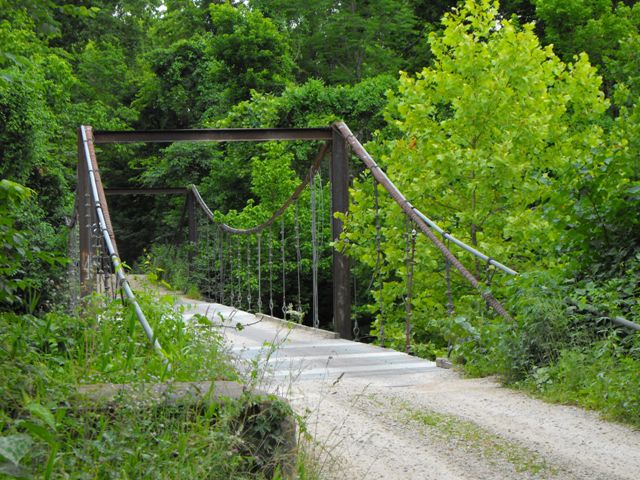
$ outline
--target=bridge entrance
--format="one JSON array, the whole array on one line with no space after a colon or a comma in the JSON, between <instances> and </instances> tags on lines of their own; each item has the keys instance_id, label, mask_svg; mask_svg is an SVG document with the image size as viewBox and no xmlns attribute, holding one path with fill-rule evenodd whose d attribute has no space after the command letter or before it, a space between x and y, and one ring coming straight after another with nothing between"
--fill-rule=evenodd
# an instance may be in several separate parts
<instances>
[{"instance_id":1,"label":"bridge entrance","mask_svg":"<svg viewBox=\"0 0 640 480\"><path fill-rule=\"evenodd\" d=\"M334 246L343 229L341 217L349 211L349 159L352 153L368 169L374 181L376 196L379 187L386 191L401 209L414 233L407 236L406 349L410 349L412 314L412 286L413 258L409 256L418 233L424 234L446 259L447 269L455 268L499 315L511 320L510 316L488 290L462 264L442 242L446 239L508 274L516 274L512 270L446 233L407 200L342 121L324 128L260 129L216 129L149 131L95 131L89 126L80 126L78 134L78 181L76 216L79 235L79 268L81 296L97 289L100 274L110 273L117 279L112 291L120 291L132 303L150 341L161 350L129 285L121 262L106 197L113 195L135 195L176 194L186 196L184 215L188 224L188 264L204 269L211 283L206 296L221 303L238 304L246 310L274 315L274 284L281 280L281 307L284 318L310 313L314 328L319 326L318 305L319 301L318 278L320 258L317 201L318 188L316 175L325 156L330 156L330 243ZM312 141L323 142L305 177L291 195L266 221L246 228L225 224L212 212L196 186L164 189L104 189L94 145L126 143L221 142L263 142L267 141ZM349 339L358 334L358 326L353 324L351 317L350 261L346 254L331 246L331 271L333 328L341 338ZM304 268L312 272L311 298L303 305L302 299L301 272ZM302 218L298 211L298 202L307 188L311 199L310 218ZM302 256L301 237L307 230L310 235L310 262ZM286 241L284 216L288 214L293 218L294 239ZM297 290L287 296L287 275L297 277ZM380 244L380 228L377 220L378 204L376 199L376 243ZM295 267L285 259L287 249L295 254ZM384 345L384 323L380 325L379 340ZM274 266L281 268L281 279L275 271ZM280 259L279 265L274 260L278 255Z\"/></svg>"}]
</instances>

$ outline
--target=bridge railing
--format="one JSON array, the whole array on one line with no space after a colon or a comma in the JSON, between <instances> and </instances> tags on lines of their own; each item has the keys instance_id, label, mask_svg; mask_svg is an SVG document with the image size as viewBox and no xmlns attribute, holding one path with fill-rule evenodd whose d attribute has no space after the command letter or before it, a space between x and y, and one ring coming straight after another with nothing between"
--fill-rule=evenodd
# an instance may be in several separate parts
<instances>
[{"instance_id":1,"label":"bridge railing","mask_svg":"<svg viewBox=\"0 0 640 480\"><path fill-rule=\"evenodd\" d=\"M474 276L431 230L436 226L414 206L408 200L373 159L344 122L337 122L333 125L351 147L353 152L364 164L368 168L378 184L384 188L407 216L436 247L442 254L478 292L491 307L501 316L510 321L513 319L502 305ZM449 235L449 239L453 239L455 243L474 255L486 261L489 260L493 265L510 274L517 274L513 270L491 259L487 256ZM438 233L444 233L440 228Z\"/></svg>"},{"instance_id":2,"label":"bridge railing","mask_svg":"<svg viewBox=\"0 0 640 480\"><path fill-rule=\"evenodd\" d=\"M121 291L133 308L151 344L163 356L162 350L127 280L118 251L107 204L107 195L153 194L186 195L185 210L189 218L188 236L190 263L198 260L194 253L201 255L200 262L208 262L207 276L217 276L217 284L206 292L209 298L223 303L229 299L240 308L262 313L266 304L274 316L273 256L280 254L281 286L283 316L301 314L301 259L298 204L305 188L311 191L310 213L312 298L305 308L311 312L314 326L319 326L319 271L320 253L330 251L325 244L324 251L319 243L318 220L322 225L325 209L321 203L319 215L315 196L324 192L320 173L322 159L330 153L330 241L334 245L339 242L343 227L339 213L346 214L349 208L349 151L362 162L378 185L384 188L406 216L407 224L415 227L412 234L407 228L405 252L407 285L405 298L406 316L406 347L409 352L411 330L413 261L416 229L423 233L445 258L449 313L453 311L449 267L453 266L497 314L510 321L511 317L504 307L491 293L486 284L478 280L456 257L439 236L506 274L514 276L517 272L447 233L408 200L370 155L344 122L336 122L331 127L304 129L217 129L153 131L95 132L88 126L80 126L78 134L78 185L73 233L70 237L70 248L79 256L80 295L84 296L96 290L114 293ZM274 140L313 141L323 142L305 177L287 200L265 222L245 228L225 224L210 208L195 185L184 188L119 189L104 190L93 144L141 142L163 143L204 141L213 142L261 142ZM358 327L352 323L352 283L350 258L340 250L330 247L333 326L342 338L358 337ZM297 309L287 308L287 274L297 276L297 292L288 295L297 297ZM285 213L293 207L295 211L293 224L295 247L285 239ZM268 267L269 301L263 302L262 284L266 283L264 267ZM285 260L285 248L296 251L295 267ZM637 330L639 326L621 318L613 318L614 323ZM205 232L205 237L216 239L199 246L199 230ZM380 232L376 186L376 230L379 238ZM381 325L378 339L384 344L384 333ZM384 318L380 291L380 319ZM249 279L250 271L254 271L258 278ZM279 218L281 222L279 232L274 226ZM228 238L245 239L225 242L225 234ZM256 302L252 305L252 287ZM245 304L240 295L246 295ZM218 271L213 275L212 266Z\"/></svg>"},{"instance_id":3,"label":"bridge railing","mask_svg":"<svg viewBox=\"0 0 640 480\"><path fill-rule=\"evenodd\" d=\"M153 331L128 282L122 262L118 254L115 237L111 223L109 211L94 149L92 128L88 126L80 126L78 133L78 159L77 176L78 180L76 206L76 219L74 223L79 232L79 252L80 290L82 297L99 290L101 284L108 286L114 276L117 285L110 288L115 295L116 290L121 290L126 300L132 307L148 339L156 351L167 361L164 352Z\"/></svg>"}]
</instances>

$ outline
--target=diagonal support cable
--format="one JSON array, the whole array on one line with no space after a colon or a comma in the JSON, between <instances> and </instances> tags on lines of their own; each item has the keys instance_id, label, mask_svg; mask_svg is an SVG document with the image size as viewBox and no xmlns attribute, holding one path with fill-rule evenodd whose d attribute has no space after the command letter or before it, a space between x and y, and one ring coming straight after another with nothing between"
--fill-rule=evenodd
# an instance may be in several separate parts
<instances>
[{"instance_id":1,"label":"diagonal support cable","mask_svg":"<svg viewBox=\"0 0 640 480\"><path fill-rule=\"evenodd\" d=\"M432 242L444 256L479 293L492 308L500 315L511 322L513 319L497 299L481 284L437 237L433 232L430 225L418 214L417 210L406 198L387 176L353 134L344 122L335 122L334 127L349 144L356 155L372 173L378 183L384 187L393 199L401 208L404 212Z\"/></svg>"}]
</instances>

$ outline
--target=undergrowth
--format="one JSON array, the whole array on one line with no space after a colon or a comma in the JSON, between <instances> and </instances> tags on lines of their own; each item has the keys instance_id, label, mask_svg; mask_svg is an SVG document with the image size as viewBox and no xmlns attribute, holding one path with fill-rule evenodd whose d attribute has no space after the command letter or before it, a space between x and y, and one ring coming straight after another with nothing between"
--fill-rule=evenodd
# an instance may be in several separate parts
<instances>
[{"instance_id":1,"label":"undergrowth","mask_svg":"<svg viewBox=\"0 0 640 480\"><path fill-rule=\"evenodd\" d=\"M614 326L607 316L623 314L632 320L636 318L638 306L636 276L613 278L599 285L567 279L563 273L550 270L524 275L512 284L506 295L510 300L509 309L516 317L512 324L501 319L481 317L474 328L475 334L457 344L452 354L470 376L499 375L506 384L526 390L549 401L580 406L599 411L607 418L640 427L640 333Z\"/></svg>"},{"instance_id":2,"label":"undergrowth","mask_svg":"<svg viewBox=\"0 0 640 480\"><path fill-rule=\"evenodd\" d=\"M261 417L255 410L258 400L249 395L237 402L230 402L222 407L197 409L143 408L125 400L118 407L102 410L75 404L72 400L79 384L126 383L137 385L176 381L231 380L239 378L230 361L219 331L209 323L184 323L180 310L175 308L170 297L159 299L143 294L138 297L171 365L170 369L149 346L132 309L117 301L105 302L104 298L96 297L87 302L79 315L51 312L39 316L0 312L0 473L0 477L31 478L209 478L213 479L279 477L280 473L252 445L250 438L268 438L280 419L291 413L287 404L271 399L270 418Z\"/></svg>"}]
</instances>

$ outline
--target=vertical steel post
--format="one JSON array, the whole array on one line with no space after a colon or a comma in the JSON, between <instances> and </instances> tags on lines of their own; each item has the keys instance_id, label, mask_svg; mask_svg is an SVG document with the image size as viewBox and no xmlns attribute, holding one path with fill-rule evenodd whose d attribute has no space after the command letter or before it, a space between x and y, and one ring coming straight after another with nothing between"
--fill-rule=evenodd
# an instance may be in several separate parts
<instances>
[{"instance_id":1,"label":"vertical steel post","mask_svg":"<svg viewBox=\"0 0 640 480\"><path fill-rule=\"evenodd\" d=\"M334 129L332 137L331 180L332 204L332 238L334 242L339 238L343 226L342 221L334 217L336 212L347 213L349 208L349 170L346 141L338 131ZM351 302L350 273L349 258L334 248L333 253L333 302L334 328L341 338L352 339Z\"/></svg>"},{"instance_id":2,"label":"vertical steel post","mask_svg":"<svg viewBox=\"0 0 640 480\"><path fill-rule=\"evenodd\" d=\"M77 169L77 218L79 233L79 259L80 281L80 293L81 297L88 296L91 292L91 286L89 280L90 236L90 206L88 186L88 173L84 156L84 148L80 128L78 128L78 149L77 156L78 160Z\"/></svg>"}]
</instances>

